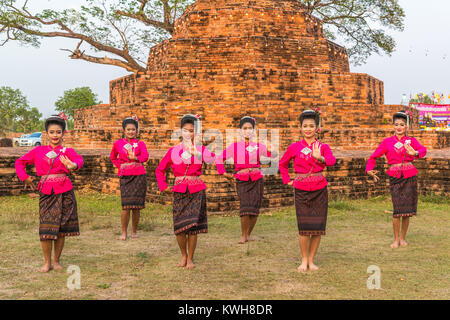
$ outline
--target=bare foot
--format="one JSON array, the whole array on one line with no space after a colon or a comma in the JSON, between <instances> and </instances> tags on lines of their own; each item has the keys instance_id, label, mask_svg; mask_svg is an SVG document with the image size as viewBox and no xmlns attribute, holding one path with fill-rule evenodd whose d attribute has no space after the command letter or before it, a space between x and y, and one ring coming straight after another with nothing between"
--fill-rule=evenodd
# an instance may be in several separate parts
<instances>
[{"instance_id":1,"label":"bare foot","mask_svg":"<svg viewBox=\"0 0 450 320\"><path fill-rule=\"evenodd\" d=\"M302 264L296 269L300 272L306 272L307 270L307 265L308 267L307 263L303 263L302 261Z\"/></svg>"},{"instance_id":2,"label":"bare foot","mask_svg":"<svg viewBox=\"0 0 450 320\"><path fill-rule=\"evenodd\" d=\"M245 244L243 243L247 242L247 238L244 236L242 236L240 240L239 239L238 244Z\"/></svg>"},{"instance_id":3,"label":"bare foot","mask_svg":"<svg viewBox=\"0 0 450 320\"><path fill-rule=\"evenodd\" d=\"M127 238L127 234L122 234L122 236L117 239L119 240L126 240Z\"/></svg>"},{"instance_id":4,"label":"bare foot","mask_svg":"<svg viewBox=\"0 0 450 320\"><path fill-rule=\"evenodd\" d=\"M403 247L407 247L408 245L408 243L404 240L400 240L400 246Z\"/></svg>"},{"instance_id":5,"label":"bare foot","mask_svg":"<svg viewBox=\"0 0 450 320\"><path fill-rule=\"evenodd\" d=\"M133 238L131 239L135 239L140 237L139 236L137 233L133 233L131 237Z\"/></svg>"},{"instance_id":6,"label":"bare foot","mask_svg":"<svg viewBox=\"0 0 450 320\"><path fill-rule=\"evenodd\" d=\"M249 236L247 237L247 241L255 241L255 239L253 237Z\"/></svg>"},{"instance_id":7,"label":"bare foot","mask_svg":"<svg viewBox=\"0 0 450 320\"><path fill-rule=\"evenodd\" d=\"M38 272L45 273L46 273L53 269L54 268L50 265L46 265L48 264L44 265L40 270L39 268Z\"/></svg>"},{"instance_id":8,"label":"bare foot","mask_svg":"<svg viewBox=\"0 0 450 320\"><path fill-rule=\"evenodd\" d=\"M195 268L195 265L192 260L188 260L190 261L187 261L186 267L187 269L191 269Z\"/></svg>"},{"instance_id":9,"label":"bare foot","mask_svg":"<svg viewBox=\"0 0 450 320\"><path fill-rule=\"evenodd\" d=\"M392 248L398 248L399 246L399 241L395 241L389 246Z\"/></svg>"},{"instance_id":10,"label":"bare foot","mask_svg":"<svg viewBox=\"0 0 450 320\"><path fill-rule=\"evenodd\" d=\"M63 269L62 265L58 262L54 262L54 266L53 269L56 270L61 270Z\"/></svg>"},{"instance_id":11,"label":"bare foot","mask_svg":"<svg viewBox=\"0 0 450 320\"><path fill-rule=\"evenodd\" d=\"M177 266L180 267L185 267L187 262L187 257L185 256L183 256L181 260L178 264Z\"/></svg>"},{"instance_id":12,"label":"bare foot","mask_svg":"<svg viewBox=\"0 0 450 320\"><path fill-rule=\"evenodd\" d=\"M315 271L319 270L319 266L318 268L313 262L310 262L309 265L309 270L311 271Z\"/></svg>"}]
</instances>

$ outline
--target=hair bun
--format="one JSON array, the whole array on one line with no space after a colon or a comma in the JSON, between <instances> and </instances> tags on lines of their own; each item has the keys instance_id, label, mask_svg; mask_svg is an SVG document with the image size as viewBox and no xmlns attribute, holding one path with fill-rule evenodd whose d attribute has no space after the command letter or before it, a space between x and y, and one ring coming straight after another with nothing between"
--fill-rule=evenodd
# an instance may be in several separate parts
<instances>
[{"instance_id":1,"label":"hair bun","mask_svg":"<svg viewBox=\"0 0 450 320\"><path fill-rule=\"evenodd\" d=\"M239 127L242 128L242 126L243 126L245 122L247 122L251 123L254 128L256 124L256 119L253 117L249 116L245 116L241 118L239 123Z\"/></svg>"},{"instance_id":2,"label":"hair bun","mask_svg":"<svg viewBox=\"0 0 450 320\"><path fill-rule=\"evenodd\" d=\"M63 116L67 118L61 111L60 114L56 115L52 115L48 118L45 120L44 125L46 131L47 131L50 124L53 123L59 124L62 128L63 131L65 131L67 127L66 121L63 117Z\"/></svg>"},{"instance_id":3,"label":"hair bun","mask_svg":"<svg viewBox=\"0 0 450 320\"><path fill-rule=\"evenodd\" d=\"M181 122L181 128L187 123L192 122L190 123L194 124L195 130L198 131L201 124L200 120L201 116L198 114L195 115L191 114L186 114L182 117Z\"/></svg>"}]
</instances>

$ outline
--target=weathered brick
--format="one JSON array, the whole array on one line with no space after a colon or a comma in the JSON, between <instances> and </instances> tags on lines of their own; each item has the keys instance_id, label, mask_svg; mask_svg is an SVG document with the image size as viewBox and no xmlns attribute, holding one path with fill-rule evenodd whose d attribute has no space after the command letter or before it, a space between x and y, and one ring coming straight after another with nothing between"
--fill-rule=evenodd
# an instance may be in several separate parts
<instances>
[{"instance_id":1,"label":"weathered brick","mask_svg":"<svg viewBox=\"0 0 450 320\"><path fill-rule=\"evenodd\" d=\"M370 153L384 138L392 135L392 114L406 107L397 105L384 105L384 89L383 82L367 74L351 73L345 48L325 39L321 21L307 15L298 0L197 0L175 23L176 29L171 38L156 45L150 51L146 71L138 74L132 74L110 82L110 103L81 109L75 112L75 128L65 136L65 145L80 149L106 149L105 151L91 150L99 156L86 155L87 164L75 179L77 185L88 185L90 189L105 192L117 192L118 183L107 155L114 141L122 137L121 121L126 117L136 114L140 119L140 139L146 143L152 156L148 164L149 198L152 202L170 203L170 196L158 194L154 171L162 155L160 150L166 150L177 142L170 139L173 131L178 128L181 117L187 113L202 114L203 129L219 129L225 138L225 129L236 128L240 118L246 114L256 118L260 129L279 129L281 152L300 138L298 118L302 110L318 107L322 109L323 131L319 138L338 153L338 164L327 170L331 197L343 196L358 198L386 193L386 176L376 185L370 184L364 172L365 162ZM449 195L449 149L436 156L417 161L421 193L433 192ZM228 184L224 178L215 176L212 166L207 166L204 177L208 185L208 210L213 211L237 210L238 202L233 184ZM276 207L292 204L292 189L281 184L280 176L266 176L266 191L263 206ZM418 111L413 110L412 135L430 150L450 148L450 132L426 132L417 130ZM212 142L215 147L223 147L216 142Z\"/></svg>"},{"instance_id":2,"label":"weathered brick","mask_svg":"<svg viewBox=\"0 0 450 320\"><path fill-rule=\"evenodd\" d=\"M344 197L353 199L366 198L389 193L388 177L382 173L379 183L373 184L364 171L366 162L370 152L364 151L336 151L337 161L336 166L328 168L325 172L329 185L330 198L334 199ZM71 175L71 179L76 189L81 189L98 192L119 194L119 180L117 173L109 158L109 149L97 149L95 150L80 150L85 163L79 172ZM439 151L431 151L427 157L414 162L419 171L418 178L420 194L435 194L450 196L450 149ZM214 165L205 165L203 178L208 187L207 192L207 198L208 212L236 212L239 208L239 203L235 189L235 185L222 176L218 176ZM15 160L28 150L24 148L0 148L0 191L0 195L14 195L27 192L23 188L23 183L19 181L13 170ZM293 205L293 188L283 184L280 175L266 175L263 203L263 209L273 209L282 206ZM147 200L153 203L172 204L172 196L165 193L161 194L158 189L155 174L155 170L164 152L152 150L150 160L146 164L148 184ZM378 159L376 169L382 172L387 171L387 165L383 159ZM169 169L168 176L169 185L173 185L173 176ZM232 165L226 164L227 172L232 172ZM30 170L29 174L36 176L35 170ZM292 165L290 171L293 177Z\"/></svg>"}]
</instances>

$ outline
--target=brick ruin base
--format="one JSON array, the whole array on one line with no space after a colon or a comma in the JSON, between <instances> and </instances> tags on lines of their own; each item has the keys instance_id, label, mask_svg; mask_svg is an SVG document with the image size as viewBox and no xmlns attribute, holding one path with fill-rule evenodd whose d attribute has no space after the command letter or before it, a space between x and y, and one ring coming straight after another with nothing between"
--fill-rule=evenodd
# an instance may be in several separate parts
<instances>
[{"instance_id":1,"label":"brick ruin base","mask_svg":"<svg viewBox=\"0 0 450 320\"><path fill-rule=\"evenodd\" d=\"M337 162L336 166L326 170L326 176L329 183L330 198L348 198L357 199L389 194L389 184L387 176L383 175L381 180L376 184L370 182L364 172L365 165L370 152L362 151L336 151ZM71 177L76 190L84 189L98 192L119 194L119 181L115 169L109 159L109 150L79 150L85 161L84 167L76 174ZM431 151L424 159L416 160L415 164L419 171L418 177L420 194L433 194L450 196L450 149ZM203 178L208 186L207 193L208 213L220 213L237 212L239 205L234 183L229 183L224 177L218 176L214 165L205 165ZM19 181L15 174L14 165L15 160L27 150L21 148L0 148L0 196L11 195L17 195L28 191L23 191L23 183ZM278 174L265 177L265 184L263 208L272 209L280 207L293 205L293 188L282 184L281 178ZM170 205L173 197L169 194L162 194L158 191L155 175L155 169L163 155L162 151L150 151L151 158L146 165L148 181L148 202ZM383 159L378 159L377 170L384 173L387 169L387 165ZM169 183L173 183L173 175L169 173ZM232 173L232 166L227 164L227 171ZM36 173L30 171L31 176Z\"/></svg>"},{"instance_id":2,"label":"brick ruin base","mask_svg":"<svg viewBox=\"0 0 450 320\"><path fill-rule=\"evenodd\" d=\"M251 115L257 119L258 128L280 130L280 149L284 150L299 134L298 117L303 110L321 107L324 132L320 138L336 150L373 150L382 139L391 135L393 114L406 106L384 104L384 85L382 81L366 74L351 72L346 49L325 38L322 20L308 14L306 8L297 0L196 0L175 23L175 29L171 38L161 42L150 49L146 70L110 81L110 103L75 110L75 127L65 138L65 145L80 149L110 148L113 142L122 136L121 122L124 118L135 114L139 117L144 141L149 149L168 149L173 143L170 138L173 130L178 128L181 117L186 113L201 114L204 129L220 130L223 136L226 129L236 128L242 116ZM426 147L437 149L450 147L450 133L428 133L413 132L419 139L433 140ZM412 128L417 129L419 113L413 109Z\"/></svg>"},{"instance_id":3,"label":"brick ruin base","mask_svg":"<svg viewBox=\"0 0 450 320\"><path fill-rule=\"evenodd\" d=\"M364 130L354 130L347 128L338 128L334 129L324 128L319 136L319 140L330 145L332 149L337 151L352 150L375 150L383 139L394 134L392 128L388 129L374 129L368 128ZM84 149L108 149L112 148L113 142L123 137L123 129L115 129L107 132L97 130L93 131L87 130L82 133L78 131L74 137L74 132L65 133L64 141L64 145L79 149L79 145ZM444 132L412 130L407 133L417 138L422 145L426 146L428 150L450 148L450 132ZM149 149L162 148L167 146L160 143L162 135L169 143L166 150L176 143L169 140L173 130L150 130L145 128L140 130L140 140L144 141ZM299 128L287 132L279 128L279 144L280 150L286 150L291 143L298 140L301 136ZM42 141L43 145L48 144L46 134L44 131ZM212 151L211 147L219 148L214 142L207 147ZM271 138L270 129L268 129L268 139L270 143ZM226 139L226 132L221 136ZM225 148L224 144L221 148Z\"/></svg>"}]
</instances>

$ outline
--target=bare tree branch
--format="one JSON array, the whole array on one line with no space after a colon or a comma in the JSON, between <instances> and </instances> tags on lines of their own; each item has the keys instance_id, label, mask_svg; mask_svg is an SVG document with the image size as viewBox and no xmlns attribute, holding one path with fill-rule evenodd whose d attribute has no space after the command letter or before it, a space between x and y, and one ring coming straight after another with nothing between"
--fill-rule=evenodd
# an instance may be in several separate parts
<instances>
[{"instance_id":1,"label":"bare tree branch","mask_svg":"<svg viewBox=\"0 0 450 320\"><path fill-rule=\"evenodd\" d=\"M103 44L87 36L73 31L59 20L58 19L47 21L41 19L28 13L27 18L38 22L45 25L57 25L66 32L57 31L47 32L32 29L24 27L24 26L12 23L9 27L25 32L25 33L43 37L61 37L74 39L78 39L84 41L89 44L93 47L101 51L108 52L121 57L125 60L127 65L126 69L129 71L136 72L146 70L140 64L136 62L134 58L130 55L126 45L124 49L118 49L114 47ZM114 59L106 59L106 58L102 61L117 61ZM117 63L112 64L117 66Z\"/></svg>"},{"instance_id":2,"label":"bare tree branch","mask_svg":"<svg viewBox=\"0 0 450 320\"><path fill-rule=\"evenodd\" d=\"M84 51L81 51L80 48L83 42L83 40L78 43L78 44L75 50L63 49L60 50L65 51L66 51L71 53L70 58L73 59L79 59L99 64L103 64L112 65L123 68L131 72L146 71L144 70L146 69L142 68L141 69L136 71L134 68L130 67L128 63L125 61L117 59L114 59L106 57L96 57L85 54Z\"/></svg>"},{"instance_id":3,"label":"bare tree branch","mask_svg":"<svg viewBox=\"0 0 450 320\"><path fill-rule=\"evenodd\" d=\"M139 0L141 5L137 13L126 12L121 10L117 10L116 13L122 16L138 20L148 26L151 26L165 30L171 34L174 32L174 22L175 18L171 19L171 8L169 4L168 0L162 0L163 6L163 11L164 21L162 22L151 18L145 14L145 8L149 1L143 0Z\"/></svg>"}]
</instances>

